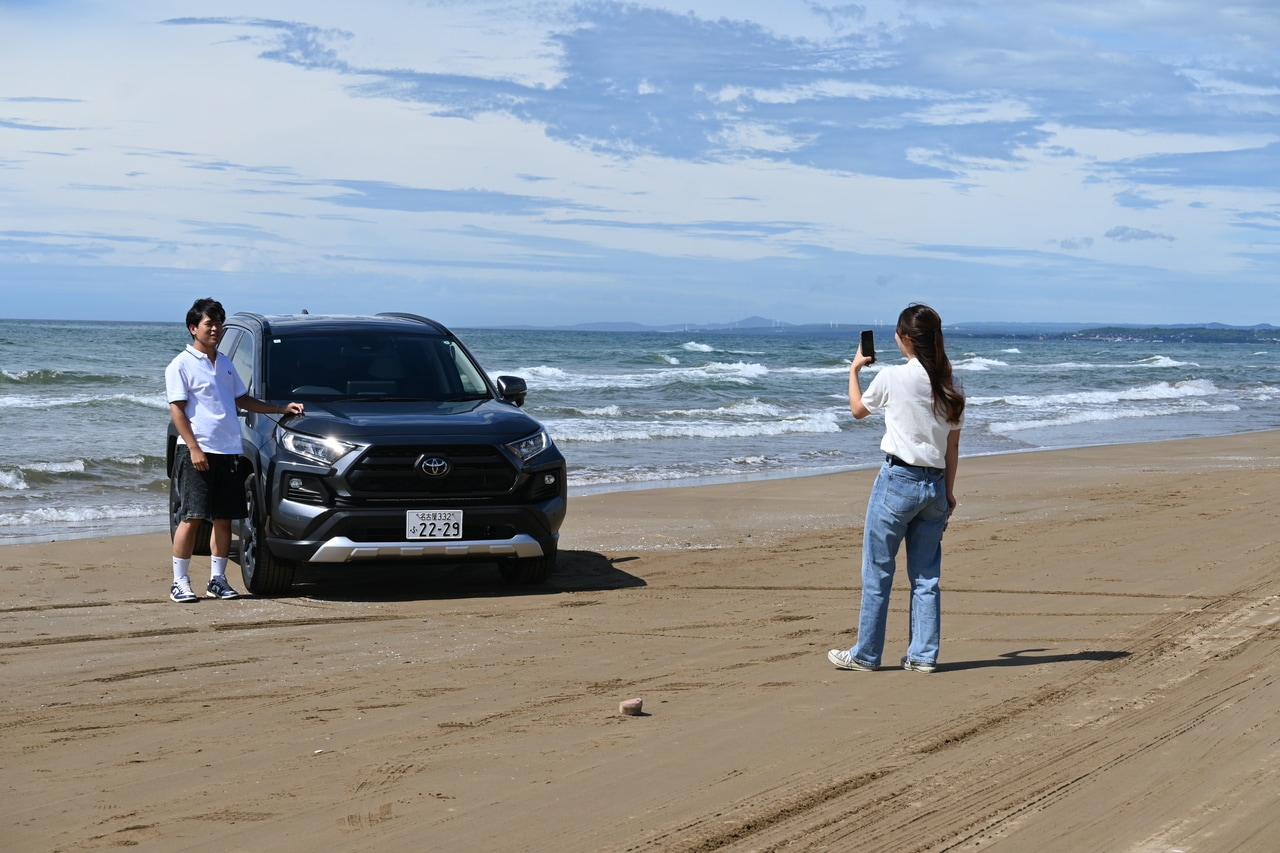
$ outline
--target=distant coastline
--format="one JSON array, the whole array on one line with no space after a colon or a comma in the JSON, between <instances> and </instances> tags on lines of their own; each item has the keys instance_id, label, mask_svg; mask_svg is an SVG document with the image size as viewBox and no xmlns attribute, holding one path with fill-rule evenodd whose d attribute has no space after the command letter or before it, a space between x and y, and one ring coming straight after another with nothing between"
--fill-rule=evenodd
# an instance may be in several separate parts
<instances>
[{"instance_id":1,"label":"distant coastline","mask_svg":"<svg viewBox=\"0 0 1280 853\"><path fill-rule=\"evenodd\" d=\"M1018 338L1042 340L1093 340L1113 342L1139 342L1280 344L1280 327L1264 323L1251 326L1235 326L1217 323L1158 326L1141 325L1038 322L973 322L944 326L947 336L974 338ZM752 317L734 323L647 325L631 322L608 322L553 326L497 326L481 328L518 331L560 331L614 333L785 335L813 337L856 337L862 329L872 328L887 338L892 336L892 326L876 323L854 324L846 323L794 324L757 317Z\"/></svg>"}]
</instances>

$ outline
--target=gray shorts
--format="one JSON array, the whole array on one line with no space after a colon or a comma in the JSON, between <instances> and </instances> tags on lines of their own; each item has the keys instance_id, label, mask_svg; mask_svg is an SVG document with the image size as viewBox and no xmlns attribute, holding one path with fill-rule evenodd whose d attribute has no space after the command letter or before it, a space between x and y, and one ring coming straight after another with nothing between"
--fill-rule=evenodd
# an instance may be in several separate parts
<instances>
[{"instance_id":1,"label":"gray shorts","mask_svg":"<svg viewBox=\"0 0 1280 853\"><path fill-rule=\"evenodd\" d=\"M192 464L189 449L184 445L177 445L174 475L176 492L180 500L179 519L184 521L190 519L240 519L246 517L245 483L247 468L240 465L238 456L225 454L206 454L210 466L208 471L198 471Z\"/></svg>"}]
</instances>

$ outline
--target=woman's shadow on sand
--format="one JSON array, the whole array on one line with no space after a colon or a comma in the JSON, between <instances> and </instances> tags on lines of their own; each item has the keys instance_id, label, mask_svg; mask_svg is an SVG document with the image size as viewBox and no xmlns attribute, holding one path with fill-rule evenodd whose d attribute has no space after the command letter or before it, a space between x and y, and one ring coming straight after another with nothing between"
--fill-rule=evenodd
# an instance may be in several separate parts
<instances>
[{"instance_id":1,"label":"woman's shadow on sand","mask_svg":"<svg viewBox=\"0 0 1280 853\"><path fill-rule=\"evenodd\" d=\"M494 563L402 563L375 565L348 564L300 567L289 595L331 601L404 601L434 599L550 595L568 592L599 592L647 586L644 580L617 567L637 557L610 558L596 552L561 550L551 577L544 584L522 585L505 583Z\"/></svg>"},{"instance_id":2,"label":"woman's shadow on sand","mask_svg":"<svg viewBox=\"0 0 1280 853\"><path fill-rule=\"evenodd\" d=\"M1086 661L1103 662L1125 658L1131 654L1127 651L1091 650L1070 653L1046 654L1050 649L1033 648L1007 652L993 659L939 663L936 672L955 672L964 670L995 667L1015 667Z\"/></svg>"}]
</instances>

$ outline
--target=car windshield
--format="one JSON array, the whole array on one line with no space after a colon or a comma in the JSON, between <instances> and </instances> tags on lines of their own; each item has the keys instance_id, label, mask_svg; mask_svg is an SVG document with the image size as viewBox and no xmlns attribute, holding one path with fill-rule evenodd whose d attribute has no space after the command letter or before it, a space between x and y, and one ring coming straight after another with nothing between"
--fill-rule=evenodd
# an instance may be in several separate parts
<instances>
[{"instance_id":1,"label":"car windshield","mask_svg":"<svg viewBox=\"0 0 1280 853\"><path fill-rule=\"evenodd\" d=\"M265 350L266 398L307 401L372 400L443 401L477 399L491 395L479 369L455 342L436 335L348 331L268 337Z\"/></svg>"}]
</instances>

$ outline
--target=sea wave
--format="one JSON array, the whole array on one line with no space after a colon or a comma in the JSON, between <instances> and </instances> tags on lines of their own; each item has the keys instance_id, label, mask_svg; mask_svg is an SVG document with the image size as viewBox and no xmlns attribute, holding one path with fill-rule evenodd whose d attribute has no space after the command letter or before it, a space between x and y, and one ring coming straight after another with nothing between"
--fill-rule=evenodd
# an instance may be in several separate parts
<instances>
[{"instance_id":1,"label":"sea wave","mask_svg":"<svg viewBox=\"0 0 1280 853\"><path fill-rule=\"evenodd\" d=\"M989 424L988 428L991 432L1002 435L1036 429L1071 426L1084 424L1188 414L1187 407L1166 406L1135 407L1120 409L1085 409L1051 417L1015 421L995 422ZM1200 401L1192 407L1195 414L1226 414L1239 411L1240 407L1234 404L1226 403L1216 405Z\"/></svg>"},{"instance_id":2,"label":"sea wave","mask_svg":"<svg viewBox=\"0 0 1280 853\"><path fill-rule=\"evenodd\" d=\"M978 406L989 406L1002 404L1022 408L1052 408L1066 406L1099 406L1125 402L1206 397L1223 392L1210 380L1187 380L1173 383L1164 382L1118 390L1083 391L1044 395L1008 395L997 397L970 396L966 402Z\"/></svg>"},{"instance_id":3,"label":"sea wave","mask_svg":"<svg viewBox=\"0 0 1280 853\"><path fill-rule=\"evenodd\" d=\"M582 442L586 443L635 442L661 439L704 438L746 438L806 433L837 433L842 430L837 412L833 410L765 419L734 421L704 417L692 417L682 420L667 418L660 420L637 420L626 423L615 421L547 420L546 425L558 443Z\"/></svg>"},{"instance_id":4,"label":"sea wave","mask_svg":"<svg viewBox=\"0 0 1280 853\"><path fill-rule=\"evenodd\" d=\"M1187 367L1197 368L1202 367L1198 362L1177 361L1162 355L1155 355L1134 361L1126 362L1088 362L1072 361L1051 363L1039 366L1037 369L1066 371L1091 370L1128 370L1136 368L1149 368L1161 369Z\"/></svg>"},{"instance_id":5,"label":"sea wave","mask_svg":"<svg viewBox=\"0 0 1280 853\"><path fill-rule=\"evenodd\" d=\"M691 341L682 345L681 349L689 352L708 353L722 353L730 355L749 355L756 356L765 354L764 351L756 350L740 350L712 347L714 346Z\"/></svg>"},{"instance_id":6,"label":"sea wave","mask_svg":"<svg viewBox=\"0 0 1280 853\"><path fill-rule=\"evenodd\" d=\"M108 395L90 394L61 396L55 397L6 395L0 396L0 409L27 410L48 410L70 407L105 406L124 404L152 409L168 410L169 404L163 391L151 395L129 394L125 393Z\"/></svg>"},{"instance_id":7,"label":"sea wave","mask_svg":"<svg viewBox=\"0 0 1280 853\"><path fill-rule=\"evenodd\" d=\"M0 370L0 385L37 386L75 385L81 386L135 384L140 381L139 376L109 373L94 373L71 370L44 368L36 368L27 370Z\"/></svg>"},{"instance_id":8,"label":"sea wave","mask_svg":"<svg viewBox=\"0 0 1280 853\"><path fill-rule=\"evenodd\" d=\"M684 367L680 366L637 373L574 373L562 368L542 365L512 372L525 377L531 389L566 392L596 389L647 389L662 388L681 383L700 385L723 383L738 385L749 385L770 374L769 368L759 363L739 361L734 363L713 361L702 365Z\"/></svg>"},{"instance_id":9,"label":"sea wave","mask_svg":"<svg viewBox=\"0 0 1280 853\"><path fill-rule=\"evenodd\" d=\"M27 528L40 525L57 524L77 524L87 522L159 517L164 513L164 505L157 503L131 503L106 506L85 506L69 508L46 507L7 513L0 513L0 528Z\"/></svg>"},{"instance_id":10,"label":"sea wave","mask_svg":"<svg viewBox=\"0 0 1280 853\"><path fill-rule=\"evenodd\" d=\"M164 471L165 459L157 456L137 455L121 457L107 457L91 460L80 458L67 460L27 462L15 467L0 469L0 491L28 491L34 486L54 485L58 483L89 479L111 479L118 475L124 475L133 481L139 476L156 475Z\"/></svg>"},{"instance_id":11,"label":"sea wave","mask_svg":"<svg viewBox=\"0 0 1280 853\"><path fill-rule=\"evenodd\" d=\"M959 359L953 362L953 369L963 371L987 371L994 367L1009 367L1008 363L1000 360L975 356Z\"/></svg>"}]
</instances>

